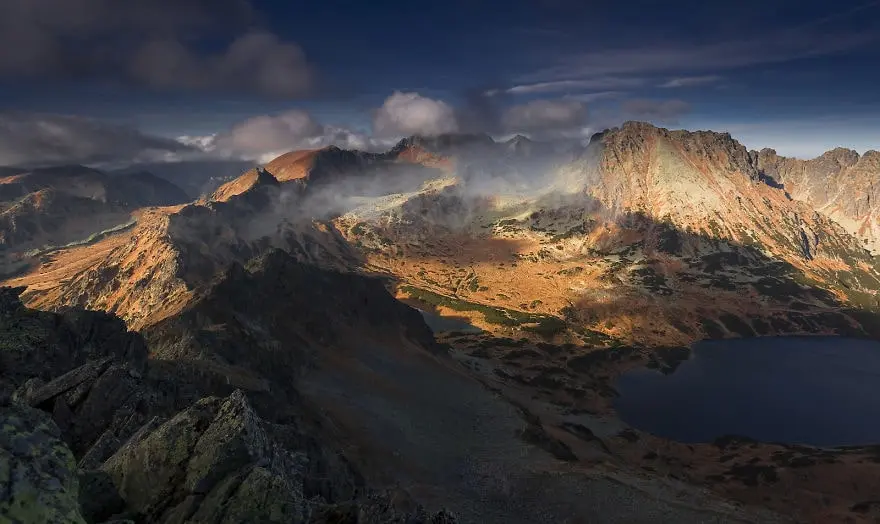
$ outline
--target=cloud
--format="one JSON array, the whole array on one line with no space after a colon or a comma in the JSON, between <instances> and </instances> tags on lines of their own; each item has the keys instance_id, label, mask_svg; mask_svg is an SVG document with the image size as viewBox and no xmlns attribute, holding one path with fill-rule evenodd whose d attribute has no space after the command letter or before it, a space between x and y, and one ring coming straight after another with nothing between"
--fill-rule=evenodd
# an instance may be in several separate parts
<instances>
[{"instance_id":1,"label":"cloud","mask_svg":"<svg viewBox=\"0 0 880 524\"><path fill-rule=\"evenodd\" d=\"M171 139L147 135L135 129L77 116L15 113L0 113L0 165L37 165L79 163L88 164L141 161L146 162L172 160L199 153L195 148Z\"/></svg>"},{"instance_id":2,"label":"cloud","mask_svg":"<svg viewBox=\"0 0 880 524\"><path fill-rule=\"evenodd\" d=\"M722 77L717 75L705 75L703 76L696 76L672 78L658 85L657 87L664 88L670 88L691 87L705 85L715 83L721 80Z\"/></svg>"},{"instance_id":3,"label":"cloud","mask_svg":"<svg viewBox=\"0 0 880 524\"><path fill-rule=\"evenodd\" d=\"M645 79L633 77L600 77L588 79L551 81L516 85L503 90L495 89L486 92L490 97L502 92L513 95L523 95L562 92L571 92L584 90L626 88L639 87L645 83Z\"/></svg>"},{"instance_id":4,"label":"cloud","mask_svg":"<svg viewBox=\"0 0 880 524\"><path fill-rule=\"evenodd\" d=\"M383 105L376 111L373 120L373 132L377 137L406 136L416 134L428 136L454 132L459 130L455 109L445 102L425 97L413 92L407 93L396 91L384 101Z\"/></svg>"},{"instance_id":5,"label":"cloud","mask_svg":"<svg viewBox=\"0 0 880 524\"><path fill-rule=\"evenodd\" d=\"M283 41L271 33L254 28L256 13L248 0L143 0L136 2L119 2L110 0L0 0L0 75L15 77L81 78L134 82L160 89L245 91L280 97L296 97L307 93L314 80L314 74L302 51L295 43ZM230 42L220 52L202 52L204 40Z\"/></svg>"},{"instance_id":6,"label":"cloud","mask_svg":"<svg viewBox=\"0 0 880 524\"><path fill-rule=\"evenodd\" d=\"M652 119L672 123L676 122L678 117L682 116L690 112L691 106L687 102L680 100L662 100L640 99L631 99L622 102L622 108L625 113L638 118Z\"/></svg>"},{"instance_id":7,"label":"cloud","mask_svg":"<svg viewBox=\"0 0 880 524\"><path fill-rule=\"evenodd\" d=\"M224 52L211 55L199 55L174 39L152 40L143 44L135 53L129 71L131 78L154 88L170 90L175 89L197 90L222 89L233 91L253 91L275 97L299 96L307 93L313 81L313 75L303 52L297 45L280 41L275 35L264 32L252 32L241 36L232 42Z\"/></svg>"},{"instance_id":8,"label":"cloud","mask_svg":"<svg viewBox=\"0 0 880 524\"><path fill-rule=\"evenodd\" d=\"M208 146L227 153L247 157L254 157L268 152L279 151L284 152L294 148L311 138L323 135L324 131L323 126L313 119L311 115L304 111L298 110L291 110L275 116L266 115L253 117L233 125L228 131L218 134Z\"/></svg>"},{"instance_id":9,"label":"cloud","mask_svg":"<svg viewBox=\"0 0 880 524\"><path fill-rule=\"evenodd\" d=\"M509 107L502 118L505 129L511 132L546 132L570 130L582 127L586 124L588 115L586 105L579 100L565 99L555 100L536 100L523 104Z\"/></svg>"},{"instance_id":10,"label":"cloud","mask_svg":"<svg viewBox=\"0 0 880 524\"><path fill-rule=\"evenodd\" d=\"M342 127L321 124L306 111L294 109L275 115L262 115L249 118L235 124L226 130L211 136L203 137L180 137L180 141L197 147L210 156L229 159L250 160L265 162L291 150L323 148L332 145L345 149L355 149L367 151L385 150L393 145L393 140L382 140Z\"/></svg>"},{"instance_id":11,"label":"cloud","mask_svg":"<svg viewBox=\"0 0 880 524\"><path fill-rule=\"evenodd\" d=\"M570 100L576 100L587 103L608 98L615 98L623 95L625 93L621 91L600 91L602 92L585 93L573 95L566 95L562 98Z\"/></svg>"},{"instance_id":12,"label":"cloud","mask_svg":"<svg viewBox=\"0 0 880 524\"><path fill-rule=\"evenodd\" d=\"M724 41L703 45L659 46L611 49L569 55L558 59L556 64L523 76L520 81L547 84L555 82L586 81L592 79L618 75L642 75L671 71L687 71L724 70L763 64L779 63L803 58L830 55L866 45L878 40L878 35L870 32L854 32L833 34L799 30L780 31L764 38Z\"/></svg>"}]
</instances>

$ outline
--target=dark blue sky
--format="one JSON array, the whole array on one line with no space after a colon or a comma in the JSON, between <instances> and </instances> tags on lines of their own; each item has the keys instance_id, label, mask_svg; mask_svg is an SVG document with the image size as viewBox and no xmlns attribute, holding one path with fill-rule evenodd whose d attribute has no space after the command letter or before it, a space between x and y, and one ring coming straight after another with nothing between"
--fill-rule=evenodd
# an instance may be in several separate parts
<instances>
[{"instance_id":1,"label":"dark blue sky","mask_svg":"<svg viewBox=\"0 0 880 524\"><path fill-rule=\"evenodd\" d=\"M79 20L67 14L48 21L20 6L26 0L0 0L0 19L19 26L45 29L45 38L0 41L0 111L77 114L133 124L148 132L170 136L214 133L248 117L298 108L308 110L320 122L369 132L373 113L395 91L415 92L462 109L475 93L495 93L481 100L498 112L535 100L577 100L586 107L585 127L600 127L625 119L644 119L668 126L728 130L751 147L774 146L782 152L807 156L839 144L862 150L880 147L880 1L746 0L737 2L657 1L597 2L569 0L454 0L443 2L220 0L225 9L201 0L143 0L144 14L134 21L99 0L74 0L66 4L95 10L92 19ZM206 63L251 27L273 34L278 47L292 42L301 48L309 75L308 88L291 87L298 77L291 75L281 90L262 82L255 88L239 77L261 75L263 70L229 67L210 81L186 77L195 66L172 69L133 57L144 39L169 35L186 46L189 59ZM38 4L60 4L61 0L28 0ZM23 67L31 55L39 66ZM266 44L265 55L277 49Z\"/></svg>"}]
</instances>

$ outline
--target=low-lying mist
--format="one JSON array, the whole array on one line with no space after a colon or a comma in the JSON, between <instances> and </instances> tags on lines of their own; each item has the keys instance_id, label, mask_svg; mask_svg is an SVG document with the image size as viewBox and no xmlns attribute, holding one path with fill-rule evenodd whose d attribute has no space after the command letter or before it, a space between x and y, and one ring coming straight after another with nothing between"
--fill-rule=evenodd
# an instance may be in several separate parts
<instances>
[{"instance_id":1,"label":"low-lying mist","mask_svg":"<svg viewBox=\"0 0 880 524\"><path fill-rule=\"evenodd\" d=\"M314 171L308 179L282 183L273 194L272 203L251 230L249 236L273 235L279 224L331 220L349 213L360 221L377 223L381 220L404 221L445 228L453 232L471 229L477 220L489 217L514 216L542 209L578 208L588 213L608 210L589 195L589 188L598 180L594 150L589 150L561 158L556 154L523 159L503 150L494 150L478 155L471 153L457 158L451 168L426 167L418 164L380 161L348 170L335 169L331 172Z\"/></svg>"}]
</instances>

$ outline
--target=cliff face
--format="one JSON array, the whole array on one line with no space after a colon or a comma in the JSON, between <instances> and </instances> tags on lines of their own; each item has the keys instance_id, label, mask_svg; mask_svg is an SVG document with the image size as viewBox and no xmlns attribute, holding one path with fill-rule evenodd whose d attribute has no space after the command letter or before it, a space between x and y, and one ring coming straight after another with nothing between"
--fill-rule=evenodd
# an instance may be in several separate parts
<instances>
[{"instance_id":1,"label":"cliff face","mask_svg":"<svg viewBox=\"0 0 880 524\"><path fill-rule=\"evenodd\" d=\"M880 189L877 182L880 177L880 151L868 151L862 156L852 150L837 148L811 160L803 160L780 157L773 149L765 149L753 154L759 170L780 183L793 198L804 202L837 221L851 234L860 239L866 247L876 253L880 247L880 212L877 207Z\"/></svg>"},{"instance_id":2,"label":"cliff face","mask_svg":"<svg viewBox=\"0 0 880 524\"><path fill-rule=\"evenodd\" d=\"M860 251L859 244L846 236L840 226L805 203L791 200L785 191L766 183L762 178L764 173L745 148L726 133L671 131L639 123L628 123L620 128L609 131L592 146L595 166L589 165L585 170L591 178L586 190L609 209L622 209L641 212L657 220L669 220L680 229L746 244L759 244L761 248L786 258L809 258L823 255L832 256L841 243L848 250Z\"/></svg>"}]
</instances>

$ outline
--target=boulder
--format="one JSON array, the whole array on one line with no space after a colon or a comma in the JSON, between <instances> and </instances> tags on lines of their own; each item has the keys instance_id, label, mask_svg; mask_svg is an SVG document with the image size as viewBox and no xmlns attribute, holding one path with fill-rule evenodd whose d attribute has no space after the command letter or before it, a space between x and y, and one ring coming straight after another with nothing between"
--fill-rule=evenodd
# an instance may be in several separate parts
<instances>
[{"instance_id":1,"label":"boulder","mask_svg":"<svg viewBox=\"0 0 880 524\"><path fill-rule=\"evenodd\" d=\"M166 522L304 522L307 512L302 479L306 461L305 455L287 450L270 437L266 423L254 411L243 392L237 391L225 399L213 397L203 399L146 435L131 439L105 463L102 469L108 473L129 509L151 520Z\"/></svg>"},{"instance_id":2,"label":"boulder","mask_svg":"<svg viewBox=\"0 0 880 524\"><path fill-rule=\"evenodd\" d=\"M5 494L0 499L0 521L39 524L86 523L79 510L78 497L79 486L73 454L63 442L60 431L47 413L17 403L0 408L0 493Z\"/></svg>"}]
</instances>

